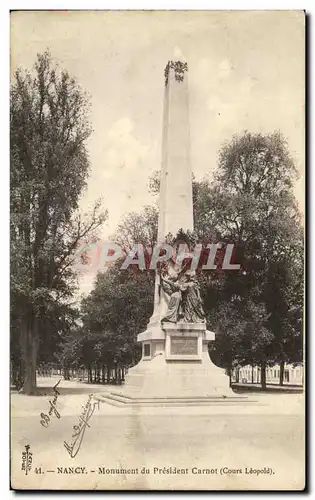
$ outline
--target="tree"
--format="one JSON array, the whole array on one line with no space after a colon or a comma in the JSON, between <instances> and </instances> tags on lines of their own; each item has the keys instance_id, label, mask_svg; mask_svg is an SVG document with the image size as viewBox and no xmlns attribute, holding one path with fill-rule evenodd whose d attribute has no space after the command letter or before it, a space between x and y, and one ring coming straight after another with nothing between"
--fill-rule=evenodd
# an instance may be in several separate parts
<instances>
[{"instance_id":1,"label":"tree","mask_svg":"<svg viewBox=\"0 0 315 500\"><path fill-rule=\"evenodd\" d=\"M296 171L288 150L286 142L279 132L267 135L246 133L240 136L234 136L231 142L224 145L219 154L219 162L213 185L209 191L204 190L199 197L200 204L198 226L202 221L202 229L216 228L217 236L220 240L229 240L237 245L237 262L241 264L241 271L225 273L222 277L220 300L233 307L230 300L236 296L245 303L239 318L246 318L246 304L252 303L252 320L260 338L253 339L251 348L242 363L251 363L251 358L261 365L263 385L265 365L269 363L301 360L301 319L303 296L303 233L299 214L293 194L293 181Z\"/></svg>"},{"instance_id":2,"label":"tree","mask_svg":"<svg viewBox=\"0 0 315 500\"><path fill-rule=\"evenodd\" d=\"M94 337L98 339L98 356L97 369L103 373L102 381L107 367L107 381L110 381L110 373L114 368L116 380L121 378L120 372L124 367L135 364L139 360L141 355L139 346L136 341L137 334L145 329L153 310L154 284L154 271L140 271L138 266L130 266L125 270L121 270L123 259L119 259L108 267L106 271L97 275L93 289L89 295L82 300L81 308L83 327L87 333L86 338L87 342ZM155 206L145 206L140 213L132 212L123 217L111 239L118 244L126 251L130 250L135 243L141 243L147 251L145 255L149 258L150 251L156 243L158 213ZM84 366L90 366L94 355L92 351L85 350Z\"/></svg>"},{"instance_id":3,"label":"tree","mask_svg":"<svg viewBox=\"0 0 315 500\"><path fill-rule=\"evenodd\" d=\"M75 249L82 240L95 237L97 229L105 219L106 215L100 211L100 202L96 202L91 214L82 217L78 212L78 203L81 192L85 187L89 169L89 162L85 143L91 131L87 118L89 100L75 80L66 71L54 66L50 54L46 52L38 56L32 72L17 70L11 87L11 126L10 131L11 175L11 307L12 327L20 343L24 376L23 392L33 394L36 388L36 366L39 347L43 329L43 318L54 318L57 310L70 301L76 284L76 272L73 266Z\"/></svg>"},{"instance_id":4,"label":"tree","mask_svg":"<svg viewBox=\"0 0 315 500\"><path fill-rule=\"evenodd\" d=\"M218 363L230 370L235 362L243 364L255 362L262 366L263 384L265 364L279 362L283 378L284 362L300 362L302 358L303 265L303 232L299 213L293 194L293 186L296 170L285 140L279 132L265 135L245 132L223 145L219 153L219 161L212 184L206 179L199 181L193 180L193 200L195 229L190 241L234 243L236 247L234 260L242 265L240 271L201 273L200 278L208 324L218 332L212 354ZM156 193L159 188L159 178L156 173L151 180L151 189ZM238 302L241 306L236 308Z\"/></svg>"},{"instance_id":5,"label":"tree","mask_svg":"<svg viewBox=\"0 0 315 500\"><path fill-rule=\"evenodd\" d=\"M84 338L82 332L79 328L73 328L62 337L62 341L58 348L54 354L55 359L63 369L64 379L69 380L70 379L69 370L72 368L79 368L81 362L82 354L82 347Z\"/></svg>"},{"instance_id":6,"label":"tree","mask_svg":"<svg viewBox=\"0 0 315 500\"><path fill-rule=\"evenodd\" d=\"M158 216L158 211L155 205L151 206L144 206L144 207L140 213L132 212L123 216L117 228L115 233L112 237L113 241L120 245L123 249L127 250L131 249L134 244L142 244L144 248L148 248L152 249L156 242L157 238Z\"/></svg>"},{"instance_id":7,"label":"tree","mask_svg":"<svg viewBox=\"0 0 315 500\"><path fill-rule=\"evenodd\" d=\"M112 332L110 339L111 341L112 359L121 360L127 365L139 359L139 349L136 343L136 335L145 329L153 310L154 284L154 274L129 267L127 270L120 270L121 262L117 261L104 273L98 273L93 291L81 303L83 327L91 334L100 334L105 335L106 332Z\"/></svg>"}]
</instances>

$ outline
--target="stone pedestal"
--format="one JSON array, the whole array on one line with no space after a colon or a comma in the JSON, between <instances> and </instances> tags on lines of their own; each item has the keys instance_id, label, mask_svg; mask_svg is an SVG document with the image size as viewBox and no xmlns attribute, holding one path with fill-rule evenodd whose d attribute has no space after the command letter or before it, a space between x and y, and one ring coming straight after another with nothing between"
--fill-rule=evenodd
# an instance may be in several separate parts
<instances>
[{"instance_id":1,"label":"stone pedestal","mask_svg":"<svg viewBox=\"0 0 315 500\"><path fill-rule=\"evenodd\" d=\"M224 370L219 368L212 363L208 353L208 343L215 339L214 333L207 330L205 323L164 323L152 330L148 330L138 335L138 340L142 345L142 360L134 367L130 368L126 377L124 388L119 392L125 396L133 398L189 398L226 397L235 395L229 386L229 379Z\"/></svg>"}]
</instances>

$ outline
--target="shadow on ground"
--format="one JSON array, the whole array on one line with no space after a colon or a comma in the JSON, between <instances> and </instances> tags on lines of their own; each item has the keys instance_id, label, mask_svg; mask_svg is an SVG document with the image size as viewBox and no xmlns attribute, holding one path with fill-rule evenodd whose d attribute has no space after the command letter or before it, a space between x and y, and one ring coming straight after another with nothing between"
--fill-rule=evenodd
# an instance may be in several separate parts
<instances>
[{"instance_id":1,"label":"shadow on ground","mask_svg":"<svg viewBox=\"0 0 315 500\"><path fill-rule=\"evenodd\" d=\"M266 389L263 389L260 385L244 384L232 384L231 386L232 390L236 393L281 393L279 394L287 393L291 393L298 394L303 393L303 387L297 385L283 386L272 385L268 385Z\"/></svg>"},{"instance_id":2,"label":"shadow on ground","mask_svg":"<svg viewBox=\"0 0 315 500\"><path fill-rule=\"evenodd\" d=\"M110 384L99 385L84 383L78 387L61 387L62 381L61 382L57 389L60 395L71 395L88 394L97 392L101 392L110 388L116 387ZM39 386L35 395L33 396L47 396L54 395L54 390L53 386ZM20 393L13 387L11 387L11 393L14 394Z\"/></svg>"},{"instance_id":3,"label":"shadow on ground","mask_svg":"<svg viewBox=\"0 0 315 500\"><path fill-rule=\"evenodd\" d=\"M125 384L90 384L86 382L81 382L76 380L66 381L61 379L57 389L60 395L74 395L94 393L108 390L112 390L116 387L121 387ZM247 393L265 393L263 394L272 393L283 394L288 393L295 394L299 394L303 393L303 389L301 386L293 385L288 386L268 385L266 389L262 389L262 387L258 385L246 384L237 384L235 383L230 386L234 392L238 394ZM53 385L48 386L40 385L37 388L36 396L47 396L54 395L54 389ZM65 387L62 383L75 383L75 386L70 385ZM13 387L11 387L11 392L15 394L19 392Z\"/></svg>"}]
</instances>

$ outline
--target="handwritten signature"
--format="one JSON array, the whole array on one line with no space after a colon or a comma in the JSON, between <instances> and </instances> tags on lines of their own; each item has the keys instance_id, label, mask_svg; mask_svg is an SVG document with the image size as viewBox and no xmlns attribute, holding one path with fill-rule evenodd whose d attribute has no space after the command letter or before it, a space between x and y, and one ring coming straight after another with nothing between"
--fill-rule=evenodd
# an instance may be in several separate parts
<instances>
[{"instance_id":1,"label":"handwritten signature","mask_svg":"<svg viewBox=\"0 0 315 500\"><path fill-rule=\"evenodd\" d=\"M60 395L59 391L57 389L58 386L61 381L61 378L55 385L53 388L54 394L53 400L49 400L50 408L48 414L48 415L42 412L40 415L41 419L40 423L41 423L42 426L47 428L49 426L50 418L53 413L59 420L60 418L60 414L56 407L57 400L59 395Z\"/></svg>"},{"instance_id":2,"label":"handwritten signature","mask_svg":"<svg viewBox=\"0 0 315 500\"><path fill-rule=\"evenodd\" d=\"M64 445L69 454L71 458L75 457L79 451L82 443L86 427L90 427L88 422L94 413L96 406L98 410L100 406L100 400L92 402L93 394L89 394L88 400L84 406L82 406L83 410L79 417L79 421L78 425L73 426L72 441L70 445L64 440Z\"/></svg>"}]
</instances>

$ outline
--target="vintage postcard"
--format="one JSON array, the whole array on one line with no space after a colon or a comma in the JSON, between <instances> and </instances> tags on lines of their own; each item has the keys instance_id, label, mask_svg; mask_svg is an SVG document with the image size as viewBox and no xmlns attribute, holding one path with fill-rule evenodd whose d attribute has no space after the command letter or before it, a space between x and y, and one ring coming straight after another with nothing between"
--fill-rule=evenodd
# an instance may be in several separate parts
<instances>
[{"instance_id":1,"label":"vintage postcard","mask_svg":"<svg viewBox=\"0 0 315 500\"><path fill-rule=\"evenodd\" d=\"M303 11L43 11L11 11L10 175L11 279L10 379L11 383L11 488L15 490L111 490L302 491L305 487L304 237L305 187L305 15Z\"/></svg>"}]
</instances>

